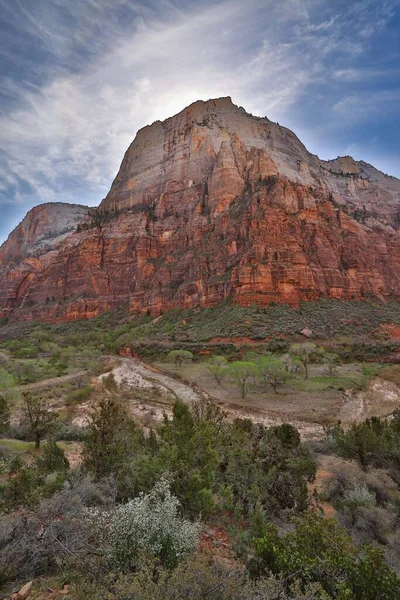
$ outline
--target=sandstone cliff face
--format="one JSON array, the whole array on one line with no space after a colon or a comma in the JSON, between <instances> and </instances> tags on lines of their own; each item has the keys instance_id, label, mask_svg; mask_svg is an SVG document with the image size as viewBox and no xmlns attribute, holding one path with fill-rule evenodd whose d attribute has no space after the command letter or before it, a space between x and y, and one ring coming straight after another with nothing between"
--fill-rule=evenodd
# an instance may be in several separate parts
<instances>
[{"instance_id":1,"label":"sandstone cliff face","mask_svg":"<svg viewBox=\"0 0 400 600\"><path fill-rule=\"evenodd\" d=\"M29 211L23 220L10 235L0 248L0 279L2 284L0 312L3 316L9 314L24 296L36 274L49 266L64 240L76 229L79 222L87 215L88 207L73 204L61 203L47 203L37 206Z\"/></svg>"},{"instance_id":2,"label":"sandstone cliff face","mask_svg":"<svg viewBox=\"0 0 400 600\"><path fill-rule=\"evenodd\" d=\"M224 98L194 104L176 116L142 129L128 150L109 193L96 212L86 217L78 231L66 237L59 249L25 259L23 269L10 263L9 254L0 259L5 284L0 292L0 315L18 318L76 319L94 316L107 309L127 303L132 311L157 313L178 306L210 305L228 297L239 303L265 305L273 301L297 304L301 301L325 296L346 299L373 296L380 298L400 297L400 181L384 175L369 165L346 157L324 162L309 153L292 132L266 119L253 117Z\"/></svg>"},{"instance_id":3,"label":"sandstone cliff face","mask_svg":"<svg viewBox=\"0 0 400 600\"><path fill-rule=\"evenodd\" d=\"M64 239L72 232L76 230L77 225L86 215L89 209L83 205L60 203L46 203L35 207L29 211L21 223L16 227L7 240L0 248L0 265L4 266L13 261L18 261L29 255L40 255L59 246Z\"/></svg>"}]
</instances>

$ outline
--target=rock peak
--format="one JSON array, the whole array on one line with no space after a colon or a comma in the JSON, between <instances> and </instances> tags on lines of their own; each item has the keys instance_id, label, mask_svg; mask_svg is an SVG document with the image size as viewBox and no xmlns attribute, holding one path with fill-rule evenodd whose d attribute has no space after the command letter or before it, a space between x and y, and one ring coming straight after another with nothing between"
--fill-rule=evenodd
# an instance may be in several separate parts
<instances>
[{"instance_id":1,"label":"rock peak","mask_svg":"<svg viewBox=\"0 0 400 600\"><path fill-rule=\"evenodd\" d=\"M326 162L311 154L291 131L265 118L254 117L234 104L229 96L195 102L176 115L140 130L126 153L110 191L97 210L91 210L76 228L54 238L52 212L62 213L61 205L46 205L41 216L34 212L14 231L8 244L0 250L0 317L10 315L14 318L61 320L95 316L105 310L128 303L132 311L156 313L179 307L208 306L227 298L242 304L291 303L320 298L360 299L366 296L400 299L400 181L387 177L369 165L346 156Z\"/></svg>"}]
</instances>

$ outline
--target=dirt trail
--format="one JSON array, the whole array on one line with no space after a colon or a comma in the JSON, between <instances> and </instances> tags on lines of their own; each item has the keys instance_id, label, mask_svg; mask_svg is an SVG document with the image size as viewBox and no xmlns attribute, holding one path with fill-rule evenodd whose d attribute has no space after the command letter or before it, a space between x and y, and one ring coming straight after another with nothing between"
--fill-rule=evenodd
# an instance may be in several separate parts
<instances>
[{"instance_id":1,"label":"dirt trail","mask_svg":"<svg viewBox=\"0 0 400 600\"><path fill-rule=\"evenodd\" d=\"M186 382L181 381L161 372L157 369L133 359L127 358L121 358L122 363L127 366L129 370L133 371L135 374L139 374L143 379L167 390L177 399L187 402L192 403L202 399L210 399L207 393Z\"/></svg>"},{"instance_id":2,"label":"dirt trail","mask_svg":"<svg viewBox=\"0 0 400 600\"><path fill-rule=\"evenodd\" d=\"M16 391L20 392L37 390L46 387L59 384L73 380L86 375L88 371L79 371L79 372L66 375L59 377L47 379L39 382L18 386L5 391Z\"/></svg>"}]
</instances>

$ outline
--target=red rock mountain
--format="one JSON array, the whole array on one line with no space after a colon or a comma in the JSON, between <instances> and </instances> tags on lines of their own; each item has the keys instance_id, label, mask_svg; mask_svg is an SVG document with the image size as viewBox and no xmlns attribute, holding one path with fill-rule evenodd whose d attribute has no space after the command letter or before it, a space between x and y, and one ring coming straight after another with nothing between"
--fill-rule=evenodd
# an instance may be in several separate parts
<instances>
[{"instance_id":1,"label":"red rock mountain","mask_svg":"<svg viewBox=\"0 0 400 600\"><path fill-rule=\"evenodd\" d=\"M173 117L140 130L127 152L109 193L97 210L90 210L74 233L67 235L57 248L27 256L25 246L32 243L18 227L0 251L0 275L4 283L0 292L0 315L20 319L41 318L56 320L90 317L110 308L127 303L132 311L157 313L176 307L211 305L228 297L241 304L283 302L297 305L299 301L327 297L349 299L373 296L380 299L400 297L400 180L385 175L366 163L347 157L324 161L309 153L293 132L265 118L254 117L232 103L229 97L206 102L198 101Z\"/></svg>"}]
</instances>

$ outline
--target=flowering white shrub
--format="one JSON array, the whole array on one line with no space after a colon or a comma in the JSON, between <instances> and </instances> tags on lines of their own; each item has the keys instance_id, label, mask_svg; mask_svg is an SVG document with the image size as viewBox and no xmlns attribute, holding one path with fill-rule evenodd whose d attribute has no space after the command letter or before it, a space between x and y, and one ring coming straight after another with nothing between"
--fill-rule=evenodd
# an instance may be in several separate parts
<instances>
[{"instance_id":1,"label":"flowering white shrub","mask_svg":"<svg viewBox=\"0 0 400 600\"><path fill-rule=\"evenodd\" d=\"M110 514L91 513L92 521L97 521L97 526L105 532L111 560L118 569L125 570L129 569L132 565L139 552L146 552L160 559L163 564L169 567L175 566L183 556L196 548L198 540L198 524L194 524L179 515L179 508L180 504L177 498L170 494L169 482L163 477L148 494L142 494L126 504L117 508Z\"/></svg>"},{"instance_id":2,"label":"flowering white shrub","mask_svg":"<svg viewBox=\"0 0 400 600\"><path fill-rule=\"evenodd\" d=\"M360 507L371 508L376 505L376 500L375 495L371 493L365 485L354 484L354 486L350 489L345 491L343 499L343 503L346 505L353 506L356 508Z\"/></svg>"}]
</instances>

